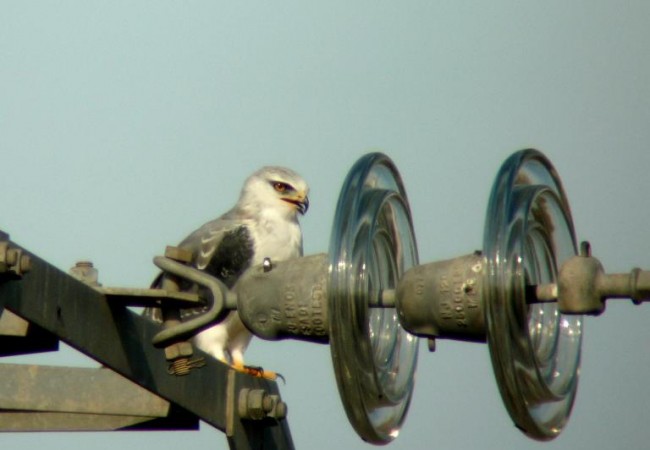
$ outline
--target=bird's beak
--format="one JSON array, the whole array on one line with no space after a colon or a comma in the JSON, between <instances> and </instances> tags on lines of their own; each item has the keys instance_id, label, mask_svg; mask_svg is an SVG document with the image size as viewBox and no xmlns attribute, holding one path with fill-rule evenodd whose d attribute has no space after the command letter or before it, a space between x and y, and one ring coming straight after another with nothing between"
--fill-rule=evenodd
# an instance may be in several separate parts
<instances>
[{"instance_id":1,"label":"bird's beak","mask_svg":"<svg viewBox=\"0 0 650 450\"><path fill-rule=\"evenodd\" d=\"M309 208L309 198L306 196L305 196L302 201L301 200L298 204L298 210L302 216L303 215L307 212L307 211Z\"/></svg>"},{"instance_id":2,"label":"bird's beak","mask_svg":"<svg viewBox=\"0 0 650 450\"><path fill-rule=\"evenodd\" d=\"M303 215L306 213L309 207L309 200L307 196L301 195L293 197L286 197L281 199L296 206L297 209L300 214Z\"/></svg>"}]
</instances>

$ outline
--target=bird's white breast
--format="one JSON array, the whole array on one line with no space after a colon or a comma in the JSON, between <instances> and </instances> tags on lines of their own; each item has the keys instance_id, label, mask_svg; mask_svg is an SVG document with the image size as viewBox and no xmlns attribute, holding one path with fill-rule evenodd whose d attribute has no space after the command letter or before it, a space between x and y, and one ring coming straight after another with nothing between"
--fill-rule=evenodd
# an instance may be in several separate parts
<instances>
[{"instance_id":1,"label":"bird's white breast","mask_svg":"<svg viewBox=\"0 0 650 450\"><path fill-rule=\"evenodd\" d=\"M300 226L296 221L287 219L281 215L267 214L254 224L250 229L255 246L252 265L257 265L262 263L264 259L268 257L272 260L285 260L297 257L302 255L302 240Z\"/></svg>"}]
</instances>

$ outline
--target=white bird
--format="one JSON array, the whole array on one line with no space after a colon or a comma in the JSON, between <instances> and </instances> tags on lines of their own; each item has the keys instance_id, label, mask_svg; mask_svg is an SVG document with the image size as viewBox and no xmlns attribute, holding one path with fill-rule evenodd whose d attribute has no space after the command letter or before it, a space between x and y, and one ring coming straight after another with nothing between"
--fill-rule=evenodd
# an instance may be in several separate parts
<instances>
[{"instance_id":1,"label":"white bird","mask_svg":"<svg viewBox=\"0 0 650 450\"><path fill-rule=\"evenodd\" d=\"M246 268L263 263L266 257L275 262L302 256L302 234L297 215L306 213L309 205L309 187L300 175L288 168L267 166L253 173L245 182L236 205L220 217L205 224L191 234L180 243L179 247L192 252L192 265L218 278L231 289ZM252 337L240 319L236 311L232 311L222 322L197 334L193 341L199 348L218 359L239 369L244 369L244 353ZM184 315L203 313L205 309L199 310L184 310ZM150 313L144 312L150 317L154 316Z\"/></svg>"}]
</instances>

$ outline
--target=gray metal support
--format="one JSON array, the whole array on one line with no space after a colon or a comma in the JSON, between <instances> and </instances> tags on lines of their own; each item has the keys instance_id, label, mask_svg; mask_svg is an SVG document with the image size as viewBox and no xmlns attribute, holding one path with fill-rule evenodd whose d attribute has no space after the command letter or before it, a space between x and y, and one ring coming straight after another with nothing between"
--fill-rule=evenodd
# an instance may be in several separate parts
<instances>
[{"instance_id":1,"label":"gray metal support","mask_svg":"<svg viewBox=\"0 0 650 450\"><path fill-rule=\"evenodd\" d=\"M246 449L255 443L256 448L293 448L287 421L271 419L256 421L240 419L236 406L238 391L243 388L264 389L269 395L279 395L277 383L238 372L197 349L194 355L205 358L205 366L181 377L170 376L163 350L151 346L153 336L161 330L160 326L121 306L109 303L103 294L68 275L36 256L23 250L31 259L31 269L20 278L6 277L0 283L0 305L51 333L71 346L148 390L192 413L209 424L225 432L227 424L231 424L228 438L231 448ZM12 247L21 248L11 242Z\"/></svg>"}]
</instances>

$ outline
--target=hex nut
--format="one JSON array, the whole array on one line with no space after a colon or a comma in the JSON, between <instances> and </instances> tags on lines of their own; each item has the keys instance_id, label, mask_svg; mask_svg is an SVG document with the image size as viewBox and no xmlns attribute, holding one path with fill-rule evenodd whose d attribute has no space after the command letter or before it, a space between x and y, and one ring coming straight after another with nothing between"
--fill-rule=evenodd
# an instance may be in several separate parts
<instances>
[{"instance_id":1,"label":"hex nut","mask_svg":"<svg viewBox=\"0 0 650 450\"><path fill-rule=\"evenodd\" d=\"M23 254L20 259L20 262L19 269L21 273L26 273L30 271L32 267L32 262L30 256L26 254Z\"/></svg>"},{"instance_id":2,"label":"hex nut","mask_svg":"<svg viewBox=\"0 0 650 450\"><path fill-rule=\"evenodd\" d=\"M191 343L186 341L173 344L169 346L164 349L166 360L173 360L182 357L189 357L193 355L193 349Z\"/></svg>"},{"instance_id":3,"label":"hex nut","mask_svg":"<svg viewBox=\"0 0 650 450\"><path fill-rule=\"evenodd\" d=\"M256 420L260 420L266 417L267 413L264 409L264 399L267 395L265 390L261 389L251 389L245 388L240 391L238 402L238 412L240 417L244 419Z\"/></svg>"},{"instance_id":4,"label":"hex nut","mask_svg":"<svg viewBox=\"0 0 650 450\"><path fill-rule=\"evenodd\" d=\"M278 420L282 420L286 418L288 409L286 403L280 400L279 395L270 395L263 389L253 389L243 388L240 392L238 402L238 411L239 415L242 419L255 420L261 420L266 418L270 418Z\"/></svg>"}]
</instances>

